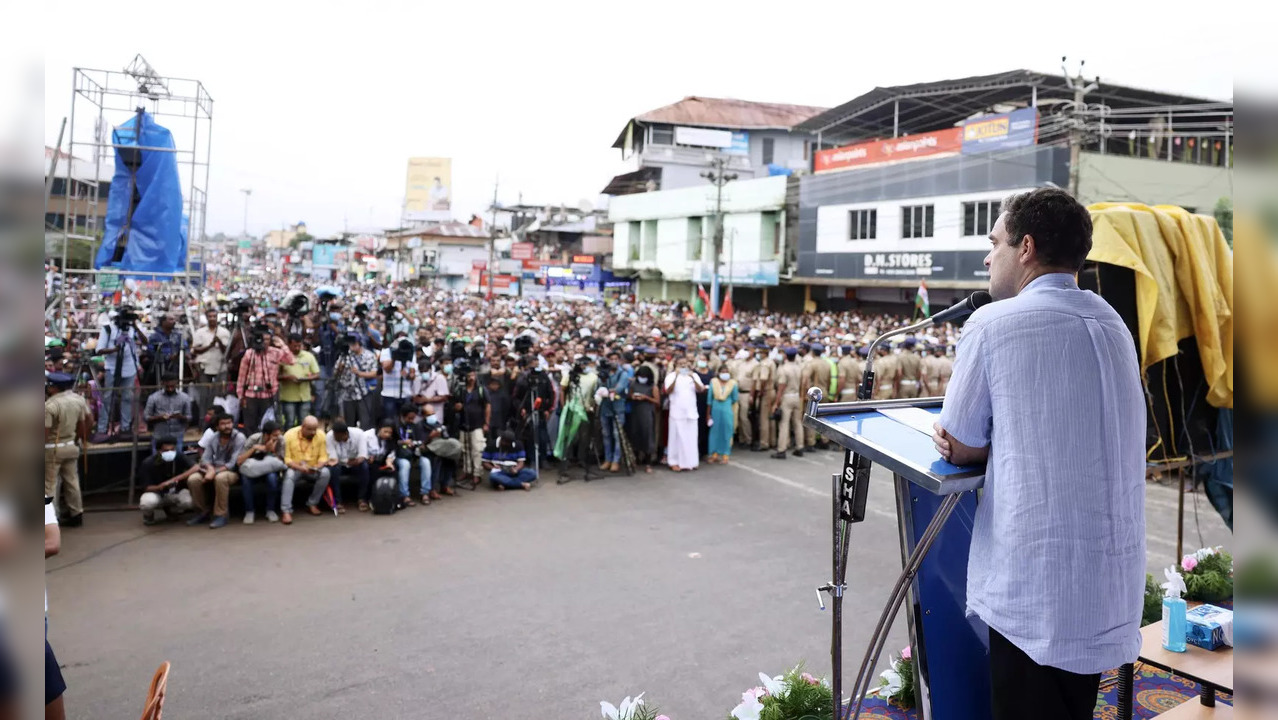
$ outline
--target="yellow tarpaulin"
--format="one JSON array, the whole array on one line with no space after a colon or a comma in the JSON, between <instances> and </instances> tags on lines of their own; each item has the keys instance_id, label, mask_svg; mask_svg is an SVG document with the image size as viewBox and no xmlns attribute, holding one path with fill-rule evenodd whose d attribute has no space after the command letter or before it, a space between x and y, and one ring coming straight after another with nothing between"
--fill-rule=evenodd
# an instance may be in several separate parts
<instances>
[{"instance_id":1,"label":"yellow tarpaulin","mask_svg":"<svg viewBox=\"0 0 1278 720\"><path fill-rule=\"evenodd\" d=\"M1195 337L1208 387L1207 401L1216 408L1233 408L1233 255L1214 219L1171 206L1148 206L1136 203L1099 203L1088 206L1093 220L1093 247L1088 259L1134 270L1139 337L1137 341L1143 369L1177 354L1177 343L1186 337Z\"/></svg>"}]
</instances>

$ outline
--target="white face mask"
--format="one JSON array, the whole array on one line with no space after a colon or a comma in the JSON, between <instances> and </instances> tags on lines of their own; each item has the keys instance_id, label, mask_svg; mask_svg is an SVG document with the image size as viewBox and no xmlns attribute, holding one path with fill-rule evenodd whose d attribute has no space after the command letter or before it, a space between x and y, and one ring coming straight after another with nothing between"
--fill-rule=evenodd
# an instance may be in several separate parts
<instances>
[{"instance_id":1,"label":"white face mask","mask_svg":"<svg viewBox=\"0 0 1278 720\"><path fill-rule=\"evenodd\" d=\"M719 373L719 378L724 381L727 381L731 379L731 374L727 372Z\"/></svg>"},{"instance_id":2,"label":"white face mask","mask_svg":"<svg viewBox=\"0 0 1278 720\"><path fill-rule=\"evenodd\" d=\"M173 462L176 457L176 450L167 450L162 452L161 453L161 459L165 462Z\"/></svg>"},{"instance_id":3,"label":"white face mask","mask_svg":"<svg viewBox=\"0 0 1278 720\"><path fill-rule=\"evenodd\" d=\"M649 382L648 378L644 377L638 377L636 379L639 384L644 384L645 386Z\"/></svg>"}]
</instances>

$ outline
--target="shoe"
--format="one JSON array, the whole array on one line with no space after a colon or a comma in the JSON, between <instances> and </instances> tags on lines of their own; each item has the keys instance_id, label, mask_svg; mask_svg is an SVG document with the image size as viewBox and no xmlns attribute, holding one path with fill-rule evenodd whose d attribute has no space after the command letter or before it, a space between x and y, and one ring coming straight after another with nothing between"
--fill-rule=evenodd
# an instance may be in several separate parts
<instances>
[{"instance_id":1,"label":"shoe","mask_svg":"<svg viewBox=\"0 0 1278 720\"><path fill-rule=\"evenodd\" d=\"M780 452L776 452L771 455L772 458L777 459L786 459L786 453L782 451Z\"/></svg>"},{"instance_id":2,"label":"shoe","mask_svg":"<svg viewBox=\"0 0 1278 720\"><path fill-rule=\"evenodd\" d=\"M433 500L437 500L441 499L440 493L433 489L428 492L428 497ZM449 492L448 494L452 495L453 493ZM451 488L447 489L451 491Z\"/></svg>"},{"instance_id":3,"label":"shoe","mask_svg":"<svg viewBox=\"0 0 1278 720\"><path fill-rule=\"evenodd\" d=\"M152 526L160 524L161 521L157 519L153 516L144 516L143 520L144 526Z\"/></svg>"},{"instance_id":4,"label":"shoe","mask_svg":"<svg viewBox=\"0 0 1278 720\"><path fill-rule=\"evenodd\" d=\"M759 452L763 450L757 443L755 444L751 444L749 448L752 452Z\"/></svg>"},{"instance_id":5,"label":"shoe","mask_svg":"<svg viewBox=\"0 0 1278 720\"><path fill-rule=\"evenodd\" d=\"M281 520L282 524L287 525L291 525L293 521L292 514L286 512L282 514Z\"/></svg>"},{"instance_id":6,"label":"shoe","mask_svg":"<svg viewBox=\"0 0 1278 720\"><path fill-rule=\"evenodd\" d=\"M209 514L205 513L196 516L186 521L186 526L192 527L206 523L210 520Z\"/></svg>"},{"instance_id":7,"label":"shoe","mask_svg":"<svg viewBox=\"0 0 1278 720\"><path fill-rule=\"evenodd\" d=\"M226 526L228 524L228 520L227 516L216 516L209 525L210 529L219 529Z\"/></svg>"},{"instance_id":8,"label":"shoe","mask_svg":"<svg viewBox=\"0 0 1278 720\"><path fill-rule=\"evenodd\" d=\"M77 514L68 517L65 521L59 524L63 527L81 527L83 524L83 514Z\"/></svg>"},{"instance_id":9,"label":"shoe","mask_svg":"<svg viewBox=\"0 0 1278 720\"><path fill-rule=\"evenodd\" d=\"M278 514L271 510L266 511L266 517L268 522L273 523L278 522L280 519Z\"/></svg>"},{"instance_id":10,"label":"shoe","mask_svg":"<svg viewBox=\"0 0 1278 720\"><path fill-rule=\"evenodd\" d=\"M451 496L455 496L456 494L453 488L451 486L443 489L442 492L444 495ZM432 492L433 499L440 499L439 494L434 492Z\"/></svg>"},{"instance_id":11,"label":"shoe","mask_svg":"<svg viewBox=\"0 0 1278 720\"><path fill-rule=\"evenodd\" d=\"M804 456L805 452L804 450L794 450L793 453L795 456L800 457Z\"/></svg>"},{"instance_id":12,"label":"shoe","mask_svg":"<svg viewBox=\"0 0 1278 720\"><path fill-rule=\"evenodd\" d=\"M243 524L248 525L254 524L255 520L255 512L251 511L246 512L243 520Z\"/></svg>"}]
</instances>

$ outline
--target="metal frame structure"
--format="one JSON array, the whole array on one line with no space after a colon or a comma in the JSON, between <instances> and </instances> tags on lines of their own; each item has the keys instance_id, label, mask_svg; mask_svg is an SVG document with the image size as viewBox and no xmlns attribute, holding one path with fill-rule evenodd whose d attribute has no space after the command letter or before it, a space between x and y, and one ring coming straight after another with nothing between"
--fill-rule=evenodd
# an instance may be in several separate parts
<instances>
[{"instance_id":1,"label":"metal frame structure","mask_svg":"<svg viewBox=\"0 0 1278 720\"><path fill-rule=\"evenodd\" d=\"M123 70L73 68L72 95L67 143L68 178L76 160L77 149L86 151L84 160L92 163L94 177L87 182L88 194L83 198L74 197L68 182L62 232L62 272L68 276L153 275L157 282L167 281L188 290L192 286L191 253L202 252L206 240L205 227L209 178L213 100L200 80L160 76L139 53ZM67 267L68 246L74 241L90 243L95 252L99 244L98 209L103 199L98 195L104 171L113 168L115 146L110 135L115 122L123 122L139 108L165 120L164 124L175 137L175 148L139 148L148 151L175 153L183 192L183 210L188 220L188 248L183 272L165 274L86 270L73 270ZM82 232L75 226L73 202L82 198L87 206L86 222ZM69 318L71 295L69 283L64 283L59 315L65 320Z\"/></svg>"},{"instance_id":2,"label":"metal frame structure","mask_svg":"<svg viewBox=\"0 0 1278 720\"><path fill-rule=\"evenodd\" d=\"M61 270L64 275L62 294L50 307L65 324L66 332L86 335L97 330L93 322L101 296L100 280L114 275L122 288L124 276L140 276L159 284L153 293L157 296L169 295L171 308L184 307L189 319L202 308L201 295L196 291L198 274L192 272L192 254L199 258L201 274L208 270L204 252L211 145L213 100L200 80L162 76L139 53L123 70L73 68L72 97L67 134L68 180L62 231ZM146 151L175 153L183 196L183 212L188 221L187 250L182 271L163 273L68 268L68 249L72 242L88 242L93 256L103 239L98 224L101 184L105 173L113 175L116 148L111 134L115 125L135 115L140 108L161 119L174 136L175 148L127 147ZM92 179L83 181L88 193L80 198L71 192L76 160L92 164ZM135 477L140 447L136 431L130 450L131 462L127 504L135 503ZM84 228L77 228L73 206L82 200L86 210ZM86 292L79 307L72 308L75 291ZM72 287L71 279L76 275L86 280L81 287ZM70 321L73 313L81 314L73 328ZM86 449L85 456L102 450Z\"/></svg>"}]
</instances>

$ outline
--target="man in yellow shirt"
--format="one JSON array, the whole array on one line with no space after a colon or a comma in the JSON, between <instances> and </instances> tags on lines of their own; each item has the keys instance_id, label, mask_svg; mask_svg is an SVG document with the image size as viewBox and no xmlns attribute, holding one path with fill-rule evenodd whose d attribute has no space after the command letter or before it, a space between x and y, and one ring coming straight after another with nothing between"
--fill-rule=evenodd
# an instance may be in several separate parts
<instances>
[{"instance_id":1,"label":"man in yellow shirt","mask_svg":"<svg viewBox=\"0 0 1278 720\"><path fill-rule=\"evenodd\" d=\"M291 428L298 425L303 417L311 413L313 382L319 378L320 370L317 360L311 352L303 347L303 337L295 332L288 337L289 349L295 359L294 363L282 366L280 376L280 400L282 405L284 420L284 427Z\"/></svg>"},{"instance_id":2,"label":"man in yellow shirt","mask_svg":"<svg viewBox=\"0 0 1278 720\"><path fill-rule=\"evenodd\" d=\"M326 437L318 432L319 423L316 417L307 415L300 426L291 429L284 434L286 471L281 496L281 522L288 526L292 521L293 497L296 483L302 479L313 481L314 486L307 502L308 512L312 515L321 515L318 505L330 480L330 467L336 461L330 461L326 446Z\"/></svg>"}]
</instances>

